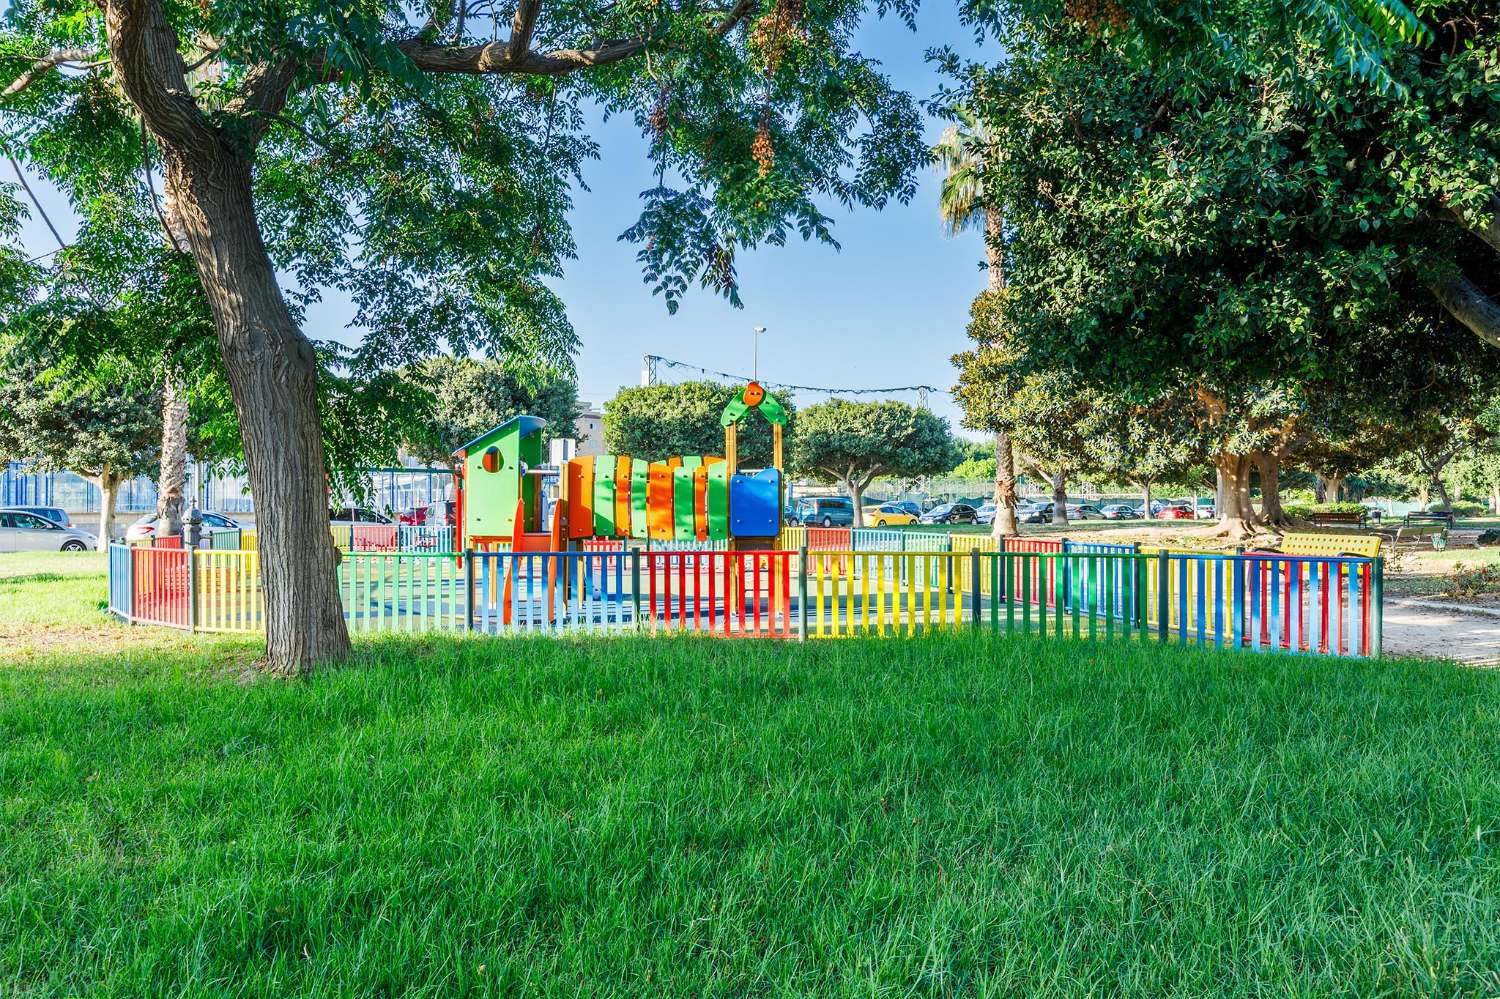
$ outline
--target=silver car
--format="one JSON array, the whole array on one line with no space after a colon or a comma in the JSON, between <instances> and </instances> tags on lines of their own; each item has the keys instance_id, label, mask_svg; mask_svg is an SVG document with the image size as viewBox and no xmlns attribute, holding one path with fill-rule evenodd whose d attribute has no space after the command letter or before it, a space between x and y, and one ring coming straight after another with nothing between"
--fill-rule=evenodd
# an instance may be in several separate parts
<instances>
[{"instance_id":1,"label":"silver car","mask_svg":"<svg viewBox=\"0 0 1500 999\"><path fill-rule=\"evenodd\" d=\"M23 510L0 509L0 552L33 551L66 551L79 552L96 548L96 535L76 528L71 528Z\"/></svg>"}]
</instances>

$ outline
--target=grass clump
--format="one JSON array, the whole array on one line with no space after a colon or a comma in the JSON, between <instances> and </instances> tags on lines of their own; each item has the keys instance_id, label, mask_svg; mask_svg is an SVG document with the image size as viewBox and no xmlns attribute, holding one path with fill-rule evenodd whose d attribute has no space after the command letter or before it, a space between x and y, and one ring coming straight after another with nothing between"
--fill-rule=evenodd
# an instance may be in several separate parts
<instances>
[{"instance_id":1,"label":"grass clump","mask_svg":"<svg viewBox=\"0 0 1500 999\"><path fill-rule=\"evenodd\" d=\"M779 644L692 640L415 640L360 645L360 662L296 683L206 680L191 650L125 650L109 660L65 655L0 675L0 979L21 995L160 996L195 995L1339 995L1482 994L1500 990L1500 784L1494 779L1500 729L1496 676L1436 664L1337 661L962 636L925 640Z\"/></svg>"}]
</instances>

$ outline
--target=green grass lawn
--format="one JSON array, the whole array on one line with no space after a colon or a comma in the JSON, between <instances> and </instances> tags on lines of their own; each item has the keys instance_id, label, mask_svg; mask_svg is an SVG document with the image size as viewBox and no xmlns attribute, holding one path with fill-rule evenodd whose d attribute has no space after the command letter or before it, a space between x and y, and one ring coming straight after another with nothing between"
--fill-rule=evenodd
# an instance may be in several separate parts
<instances>
[{"instance_id":1,"label":"green grass lawn","mask_svg":"<svg viewBox=\"0 0 1500 999\"><path fill-rule=\"evenodd\" d=\"M703 640L412 640L360 644L356 662L302 682L236 682L220 663L249 647L176 638L46 654L0 673L0 996L909 995L1481 995L1500 991L1500 676L1433 663L1332 661L1143 647L968 638L781 644ZM53 605L73 582L46 578L3 591ZM104 643L115 626L91 620Z\"/></svg>"}]
</instances>

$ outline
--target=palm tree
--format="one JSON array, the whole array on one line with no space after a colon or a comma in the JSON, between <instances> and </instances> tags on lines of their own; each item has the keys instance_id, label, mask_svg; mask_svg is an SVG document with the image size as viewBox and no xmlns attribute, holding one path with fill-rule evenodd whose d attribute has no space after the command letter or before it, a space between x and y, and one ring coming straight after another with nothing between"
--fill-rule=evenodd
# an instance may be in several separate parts
<instances>
[{"instance_id":1,"label":"palm tree","mask_svg":"<svg viewBox=\"0 0 1500 999\"><path fill-rule=\"evenodd\" d=\"M959 122L946 128L932 153L936 165L945 173L939 197L939 213L952 235L982 225L984 229L990 292L997 292L1005 287L1003 223L999 210L989 202L984 188L985 168L992 160L994 150L985 125L969 108L960 106L954 109ZM995 433L996 476L994 497L996 509L992 532L996 537L1015 535L1018 531L1016 516L1016 474L1014 454L1008 435L1002 431Z\"/></svg>"}]
</instances>

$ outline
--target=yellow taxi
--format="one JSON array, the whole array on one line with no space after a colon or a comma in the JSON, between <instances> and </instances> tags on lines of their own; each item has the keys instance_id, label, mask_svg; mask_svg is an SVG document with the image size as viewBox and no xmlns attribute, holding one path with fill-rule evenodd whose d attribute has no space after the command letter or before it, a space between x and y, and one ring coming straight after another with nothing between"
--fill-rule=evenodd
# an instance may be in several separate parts
<instances>
[{"instance_id":1,"label":"yellow taxi","mask_svg":"<svg viewBox=\"0 0 1500 999\"><path fill-rule=\"evenodd\" d=\"M917 522L917 517L900 504L889 503L876 506L864 507L863 518L866 526L875 527L881 527L912 524Z\"/></svg>"}]
</instances>

